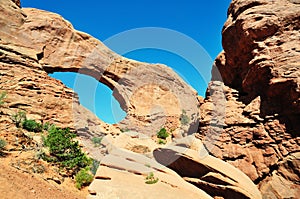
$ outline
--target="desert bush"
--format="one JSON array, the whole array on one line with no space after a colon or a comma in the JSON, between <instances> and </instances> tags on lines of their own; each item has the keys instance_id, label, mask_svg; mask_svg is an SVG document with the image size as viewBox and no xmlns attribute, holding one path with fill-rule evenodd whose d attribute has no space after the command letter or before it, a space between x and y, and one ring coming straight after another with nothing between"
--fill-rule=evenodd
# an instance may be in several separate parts
<instances>
[{"instance_id":1,"label":"desert bush","mask_svg":"<svg viewBox=\"0 0 300 199\"><path fill-rule=\"evenodd\" d=\"M30 120L25 119L22 123L22 125L23 129L27 130L31 132L41 132L43 130L43 126L42 124L37 122L34 120L28 119Z\"/></svg>"},{"instance_id":2,"label":"desert bush","mask_svg":"<svg viewBox=\"0 0 300 199\"><path fill-rule=\"evenodd\" d=\"M46 122L46 123L42 125L43 130L47 130L45 131L49 130L50 126L51 128L51 124L48 122Z\"/></svg>"},{"instance_id":3,"label":"desert bush","mask_svg":"<svg viewBox=\"0 0 300 199\"><path fill-rule=\"evenodd\" d=\"M169 135L166 129L165 128L161 128L159 132L157 132L157 138L166 139Z\"/></svg>"},{"instance_id":4,"label":"desert bush","mask_svg":"<svg viewBox=\"0 0 300 199\"><path fill-rule=\"evenodd\" d=\"M102 137L93 137L91 140L93 143L95 147L96 147L100 146L102 139Z\"/></svg>"},{"instance_id":5,"label":"desert bush","mask_svg":"<svg viewBox=\"0 0 300 199\"><path fill-rule=\"evenodd\" d=\"M182 125L187 125L190 121L190 119L187 115L185 110L182 110L182 112L180 116L180 121Z\"/></svg>"},{"instance_id":6,"label":"desert bush","mask_svg":"<svg viewBox=\"0 0 300 199\"><path fill-rule=\"evenodd\" d=\"M123 129L122 127L120 130L122 133L130 131L130 129L126 128Z\"/></svg>"},{"instance_id":7,"label":"desert bush","mask_svg":"<svg viewBox=\"0 0 300 199\"><path fill-rule=\"evenodd\" d=\"M6 146L6 141L2 139L0 139L0 152L4 150Z\"/></svg>"},{"instance_id":8,"label":"desert bush","mask_svg":"<svg viewBox=\"0 0 300 199\"><path fill-rule=\"evenodd\" d=\"M93 180L93 176L90 172L89 167L85 167L87 168L83 168L76 174L75 178L76 182L76 186L79 190L80 189L84 186L86 186L90 184Z\"/></svg>"},{"instance_id":9,"label":"desert bush","mask_svg":"<svg viewBox=\"0 0 300 199\"><path fill-rule=\"evenodd\" d=\"M160 180L157 178L155 178L153 172L152 172L150 173L149 173L147 177L146 176L146 180L145 183L148 184L154 184L158 182Z\"/></svg>"},{"instance_id":10,"label":"desert bush","mask_svg":"<svg viewBox=\"0 0 300 199\"><path fill-rule=\"evenodd\" d=\"M4 104L4 101L3 100L7 97L7 93L4 91L5 92L1 92L0 97L0 106Z\"/></svg>"},{"instance_id":11,"label":"desert bush","mask_svg":"<svg viewBox=\"0 0 300 199\"><path fill-rule=\"evenodd\" d=\"M33 173L39 173L40 174L45 172L46 170L45 166L41 164L36 163L35 162L31 168Z\"/></svg>"},{"instance_id":12,"label":"desert bush","mask_svg":"<svg viewBox=\"0 0 300 199\"><path fill-rule=\"evenodd\" d=\"M16 127L17 127L19 128L24 120L26 120L26 113L23 111L19 111L15 114L11 115L11 118L14 123L15 123Z\"/></svg>"},{"instance_id":13,"label":"desert bush","mask_svg":"<svg viewBox=\"0 0 300 199\"><path fill-rule=\"evenodd\" d=\"M86 154L82 152L78 142L73 140L76 136L74 133L70 132L69 128L61 128L53 127L48 131L49 133L44 140L44 145L49 148L50 156L45 156L45 160L57 163L60 166L69 170L73 174L77 173L80 169L89 166L92 162L92 160L86 156Z\"/></svg>"},{"instance_id":14,"label":"desert bush","mask_svg":"<svg viewBox=\"0 0 300 199\"><path fill-rule=\"evenodd\" d=\"M92 163L90 167L90 170L93 175L95 175L100 164L100 161L93 159L92 158Z\"/></svg>"},{"instance_id":15,"label":"desert bush","mask_svg":"<svg viewBox=\"0 0 300 199\"><path fill-rule=\"evenodd\" d=\"M152 166L148 163L146 163L145 166L149 168Z\"/></svg>"},{"instance_id":16,"label":"desert bush","mask_svg":"<svg viewBox=\"0 0 300 199\"><path fill-rule=\"evenodd\" d=\"M158 144L166 144L166 140L160 139L158 139Z\"/></svg>"},{"instance_id":17,"label":"desert bush","mask_svg":"<svg viewBox=\"0 0 300 199\"><path fill-rule=\"evenodd\" d=\"M34 156L34 157L36 160L43 159L44 159L45 155L45 150L44 152L43 148L38 148L40 149L36 150L36 152Z\"/></svg>"}]
</instances>

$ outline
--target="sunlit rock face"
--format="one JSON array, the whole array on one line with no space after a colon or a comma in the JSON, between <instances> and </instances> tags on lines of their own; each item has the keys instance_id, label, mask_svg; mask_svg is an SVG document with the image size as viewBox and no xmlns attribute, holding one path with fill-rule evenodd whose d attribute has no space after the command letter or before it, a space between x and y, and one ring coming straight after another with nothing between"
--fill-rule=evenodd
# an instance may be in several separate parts
<instances>
[{"instance_id":1,"label":"sunlit rock face","mask_svg":"<svg viewBox=\"0 0 300 199\"><path fill-rule=\"evenodd\" d=\"M198 124L198 112L199 104L197 98L197 93L188 85L171 69L165 65L157 64L149 64L127 59L114 53L99 41L85 33L74 30L71 24L60 16L56 14L35 9L20 9L14 2L8 1L1 4L2 8L5 12L1 17L1 23L5 25L1 29L1 45L6 55L6 63L12 62L16 63L20 62L28 71L38 71L43 75L55 72L76 72L89 75L93 77L113 90L113 94L127 114L126 118L119 124L120 128L125 128L145 133L149 135L154 135L161 128L165 126L170 130L180 132L182 135L196 132ZM78 104L77 96L71 91L68 95L70 102L66 103L72 113L72 111L72 103ZM180 121L180 116L183 110L189 119L188 123L183 126ZM15 64L16 72L20 69L19 65ZM68 121L63 123L72 126L72 122ZM41 109L49 115L53 110L49 111ZM50 81L56 81L48 77L44 77ZM36 77L37 81L44 78ZM73 115L76 119L76 114L68 114ZM73 113L77 113L75 109Z\"/></svg>"},{"instance_id":2,"label":"sunlit rock face","mask_svg":"<svg viewBox=\"0 0 300 199\"><path fill-rule=\"evenodd\" d=\"M299 184L299 178L294 178L299 169L299 153L300 111L300 5L300 1L284 0L271 1L267 0L233 0L228 10L228 18L224 25L222 32L222 42L224 51L220 53L215 62L212 74L213 78L207 91L207 96L203 101L200 110L200 125L199 132L212 154L230 163L239 168L251 178L260 188L264 197L269 198L298 198L300 189ZM223 96L226 100L224 104L224 114L220 114L213 110L216 100L222 102L220 95L216 97L214 93L218 84L219 90L223 90ZM213 118L224 118L224 128L217 126L211 127L213 113L217 115ZM288 170L284 168L287 164L291 165Z\"/></svg>"}]
</instances>

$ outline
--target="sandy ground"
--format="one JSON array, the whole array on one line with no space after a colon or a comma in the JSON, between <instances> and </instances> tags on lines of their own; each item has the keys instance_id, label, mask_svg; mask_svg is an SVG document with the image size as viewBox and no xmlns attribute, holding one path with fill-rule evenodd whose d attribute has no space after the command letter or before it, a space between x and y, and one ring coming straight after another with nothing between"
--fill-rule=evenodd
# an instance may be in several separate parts
<instances>
[{"instance_id":1,"label":"sandy ground","mask_svg":"<svg viewBox=\"0 0 300 199\"><path fill-rule=\"evenodd\" d=\"M30 174L26 172L19 170L9 165L10 159L9 157L0 157L0 166L1 170L0 175L0 198L3 199L81 199L86 198L88 193L86 188L80 191L75 188L73 181L66 181L60 185L56 184L55 182L47 181L42 178L38 175L34 174Z\"/></svg>"}]
</instances>

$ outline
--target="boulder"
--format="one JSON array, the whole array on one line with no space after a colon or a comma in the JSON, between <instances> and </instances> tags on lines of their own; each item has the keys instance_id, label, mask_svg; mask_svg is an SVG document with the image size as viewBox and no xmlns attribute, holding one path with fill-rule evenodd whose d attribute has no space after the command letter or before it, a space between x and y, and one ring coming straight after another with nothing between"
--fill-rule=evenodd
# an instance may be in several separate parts
<instances>
[{"instance_id":1,"label":"boulder","mask_svg":"<svg viewBox=\"0 0 300 199\"><path fill-rule=\"evenodd\" d=\"M159 148L153 151L154 156L157 161L162 164L173 170L181 176L187 181L195 185L208 193L212 196L217 196L227 198L258 198L256 199L262 198L260 192L256 186L245 174L228 163L221 160L210 155L200 156L199 152L187 148L175 146L169 146L164 148Z\"/></svg>"}]
</instances>

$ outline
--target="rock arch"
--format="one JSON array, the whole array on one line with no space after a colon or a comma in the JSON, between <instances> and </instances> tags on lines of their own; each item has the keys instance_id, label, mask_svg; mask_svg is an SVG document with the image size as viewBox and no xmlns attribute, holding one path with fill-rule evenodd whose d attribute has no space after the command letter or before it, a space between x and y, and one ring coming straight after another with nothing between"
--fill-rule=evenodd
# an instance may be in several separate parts
<instances>
[{"instance_id":1,"label":"rock arch","mask_svg":"<svg viewBox=\"0 0 300 199\"><path fill-rule=\"evenodd\" d=\"M167 123L173 123L174 128L182 129L184 133L192 133L197 130L198 122L198 110L199 106L197 98L197 93L188 85L171 69L165 65L157 64L150 64L139 62L125 58L115 53L109 49L99 41L85 33L74 30L71 24L58 15L44 11L33 9L23 9L26 16L23 24L19 27L17 35L19 45L23 46L36 52L36 58L42 67L42 69L48 73L59 72L77 72L91 76L112 89L114 97L118 100L123 110L127 112L127 117L118 125L142 132L155 132L164 125L171 126ZM136 100L134 93L138 91L141 96L137 100L146 99L150 99L149 104L153 106L160 106L162 111L157 112L141 111L143 107L135 107L140 103L135 103L131 100ZM149 98L157 88L161 88L164 92L160 97L167 97L171 95L163 95L169 92L178 102L176 107L170 106L170 101L166 100L157 100ZM184 127L180 124L179 117L183 109L190 119L189 123ZM157 85L151 87L146 85Z\"/></svg>"}]
</instances>

